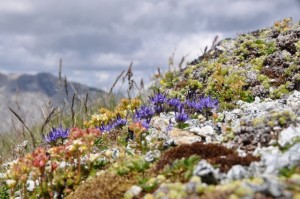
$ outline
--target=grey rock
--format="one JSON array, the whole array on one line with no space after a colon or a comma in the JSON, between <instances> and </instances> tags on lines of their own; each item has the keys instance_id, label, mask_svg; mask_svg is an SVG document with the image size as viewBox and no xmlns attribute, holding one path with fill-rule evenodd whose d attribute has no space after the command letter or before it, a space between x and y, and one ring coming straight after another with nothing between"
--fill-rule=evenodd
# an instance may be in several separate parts
<instances>
[{"instance_id":1,"label":"grey rock","mask_svg":"<svg viewBox=\"0 0 300 199\"><path fill-rule=\"evenodd\" d=\"M234 166L229 170L227 174L227 178L231 180L237 180L245 178L249 176L249 172L242 166L240 165L236 165Z\"/></svg>"},{"instance_id":2,"label":"grey rock","mask_svg":"<svg viewBox=\"0 0 300 199\"><path fill-rule=\"evenodd\" d=\"M284 153L284 155L283 159L285 159L289 160L289 167L295 166L296 165L300 165L300 143L297 143L293 145L288 151Z\"/></svg>"},{"instance_id":3,"label":"grey rock","mask_svg":"<svg viewBox=\"0 0 300 199\"><path fill-rule=\"evenodd\" d=\"M225 51L227 50L223 47L221 46L216 46L216 49L220 51Z\"/></svg>"},{"instance_id":4,"label":"grey rock","mask_svg":"<svg viewBox=\"0 0 300 199\"><path fill-rule=\"evenodd\" d=\"M249 71L246 73L247 81L250 82L255 82L257 79L257 72L255 71Z\"/></svg>"},{"instance_id":5,"label":"grey rock","mask_svg":"<svg viewBox=\"0 0 300 199\"><path fill-rule=\"evenodd\" d=\"M191 119L185 122L192 128L194 127L198 127L202 126L202 124L199 119Z\"/></svg>"},{"instance_id":6,"label":"grey rock","mask_svg":"<svg viewBox=\"0 0 300 199\"><path fill-rule=\"evenodd\" d=\"M257 96L256 95L254 103L258 103L257 104L261 102L260 98Z\"/></svg>"},{"instance_id":7,"label":"grey rock","mask_svg":"<svg viewBox=\"0 0 300 199\"><path fill-rule=\"evenodd\" d=\"M201 160L197 165L193 173L195 175L201 177L201 181L208 184L216 184L218 181L218 172L213 168L211 164L210 164L205 160Z\"/></svg>"},{"instance_id":8,"label":"grey rock","mask_svg":"<svg viewBox=\"0 0 300 199\"><path fill-rule=\"evenodd\" d=\"M158 150L154 150L147 152L145 156L145 160L148 162L152 162L157 159L161 156L161 152Z\"/></svg>"},{"instance_id":9,"label":"grey rock","mask_svg":"<svg viewBox=\"0 0 300 199\"><path fill-rule=\"evenodd\" d=\"M257 164L252 164L250 165L250 169L253 174L258 174L258 175L262 173L267 174L278 174L281 169L284 168L290 168L296 165L300 165L300 143L296 143L290 148L285 152L283 153L276 147L267 147L260 149L256 149L256 151L254 151L254 155L255 155L259 154L261 157L261 161Z\"/></svg>"},{"instance_id":10,"label":"grey rock","mask_svg":"<svg viewBox=\"0 0 300 199\"><path fill-rule=\"evenodd\" d=\"M127 191L124 195L124 198L129 199L131 199L137 197L142 191L143 189L139 186L135 185L133 186L128 190Z\"/></svg>"},{"instance_id":11,"label":"grey rock","mask_svg":"<svg viewBox=\"0 0 300 199\"><path fill-rule=\"evenodd\" d=\"M233 133L237 134L242 131L241 130L240 120L238 119L232 122L232 129Z\"/></svg>"},{"instance_id":12,"label":"grey rock","mask_svg":"<svg viewBox=\"0 0 300 199\"><path fill-rule=\"evenodd\" d=\"M173 140L174 141L176 145L187 144L192 144L190 143L198 142L202 140L200 136L196 135L193 133L189 131L185 131L177 128L173 128L170 132L168 132L169 139Z\"/></svg>"},{"instance_id":13,"label":"grey rock","mask_svg":"<svg viewBox=\"0 0 300 199\"><path fill-rule=\"evenodd\" d=\"M198 127L194 127L190 129L190 131L198 135L203 136L211 136L215 134L214 130L212 126L205 126L201 128Z\"/></svg>"},{"instance_id":14,"label":"grey rock","mask_svg":"<svg viewBox=\"0 0 300 199\"><path fill-rule=\"evenodd\" d=\"M278 143L283 147L287 146L287 145L291 144L296 140L294 139L300 138L300 127L299 125L297 126L290 125L288 128L283 130L279 135Z\"/></svg>"},{"instance_id":15,"label":"grey rock","mask_svg":"<svg viewBox=\"0 0 300 199\"><path fill-rule=\"evenodd\" d=\"M291 195L290 194L285 192L285 186L275 178L272 176L264 176L263 179L264 180L263 184L256 184L246 183L243 185L249 188L254 192L258 192L277 198L281 197L282 198L290 198Z\"/></svg>"},{"instance_id":16,"label":"grey rock","mask_svg":"<svg viewBox=\"0 0 300 199\"><path fill-rule=\"evenodd\" d=\"M119 157L120 153L119 149L113 149L112 152L112 157L113 159L117 159Z\"/></svg>"},{"instance_id":17,"label":"grey rock","mask_svg":"<svg viewBox=\"0 0 300 199\"><path fill-rule=\"evenodd\" d=\"M161 116L163 117L156 117L152 118L151 125L152 123L153 128L154 128L163 133L167 133L169 125L170 124L168 118L167 119L166 115Z\"/></svg>"}]
</instances>

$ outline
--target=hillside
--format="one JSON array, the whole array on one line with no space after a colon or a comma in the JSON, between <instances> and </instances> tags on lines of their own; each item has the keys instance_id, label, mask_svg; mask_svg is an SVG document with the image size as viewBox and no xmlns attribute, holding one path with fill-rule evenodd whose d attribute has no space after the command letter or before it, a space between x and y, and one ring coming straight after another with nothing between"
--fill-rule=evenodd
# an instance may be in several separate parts
<instances>
[{"instance_id":1,"label":"hillside","mask_svg":"<svg viewBox=\"0 0 300 199\"><path fill-rule=\"evenodd\" d=\"M202 56L190 63L186 67L158 75L147 100L139 98L123 99L113 110L100 107L97 111L90 115L83 128L57 126L52 129L44 139L40 146L29 151L25 146L18 160L2 163L0 195L4 198L14 197L29 198L85 198L114 199L118 198L133 199L141 198L148 199L174 199L253 198L257 199L272 198L300 198L300 95L299 89L300 77L300 21L294 23L289 19L283 19L271 27L240 35L234 39L226 39L219 42L214 41L211 48L207 49Z\"/></svg>"},{"instance_id":2,"label":"hillside","mask_svg":"<svg viewBox=\"0 0 300 199\"><path fill-rule=\"evenodd\" d=\"M6 75L0 73L0 98L1 102L0 107L0 114L8 116L3 118L0 124L0 133L5 133L12 129L12 125L20 125L19 123L9 110L9 106L18 113L30 126L39 122L44 116L42 111L46 112L54 107L63 106L68 103L71 103L72 97L77 92L77 99L84 98L88 92L91 101L104 94L104 91L88 87L84 85L74 82L67 82L68 95L66 92L66 88L64 80L60 83L58 78L49 73L39 73L35 75L29 75L25 74L16 76L17 75Z\"/></svg>"}]
</instances>

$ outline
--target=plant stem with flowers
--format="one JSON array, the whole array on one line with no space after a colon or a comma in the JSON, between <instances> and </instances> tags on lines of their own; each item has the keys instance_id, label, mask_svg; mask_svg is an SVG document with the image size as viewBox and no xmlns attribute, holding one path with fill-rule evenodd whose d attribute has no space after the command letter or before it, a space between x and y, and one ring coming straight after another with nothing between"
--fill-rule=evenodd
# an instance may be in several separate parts
<instances>
[{"instance_id":1,"label":"plant stem with flowers","mask_svg":"<svg viewBox=\"0 0 300 199\"><path fill-rule=\"evenodd\" d=\"M182 129L184 128L184 124L189 118L188 114L186 113L185 112L183 108L183 106L182 106L180 107L179 108L179 112L175 112L175 120L178 124L178 126L181 130Z\"/></svg>"}]
</instances>

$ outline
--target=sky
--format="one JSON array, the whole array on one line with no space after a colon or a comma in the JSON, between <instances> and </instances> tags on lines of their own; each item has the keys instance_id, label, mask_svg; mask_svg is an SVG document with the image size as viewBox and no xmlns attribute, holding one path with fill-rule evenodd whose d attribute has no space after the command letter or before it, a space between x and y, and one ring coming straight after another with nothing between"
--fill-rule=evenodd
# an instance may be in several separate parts
<instances>
[{"instance_id":1,"label":"sky","mask_svg":"<svg viewBox=\"0 0 300 199\"><path fill-rule=\"evenodd\" d=\"M20 74L25 73L34 74L40 72L49 72L57 75L60 57L63 61L62 73L70 80L77 81L98 88L108 90L122 70L126 70L130 63L133 62L134 78L138 81L142 78L147 83L159 67L166 70L168 65L169 57L174 53L175 64L180 62L182 56L187 56L185 61L192 61L199 56L206 45L210 45L217 34L220 40L229 37L233 38L240 33L245 33L266 27L272 26L275 21L292 16L294 22L300 21L300 0L150 0L43 0L0 0L0 73L15 73Z\"/></svg>"}]
</instances>

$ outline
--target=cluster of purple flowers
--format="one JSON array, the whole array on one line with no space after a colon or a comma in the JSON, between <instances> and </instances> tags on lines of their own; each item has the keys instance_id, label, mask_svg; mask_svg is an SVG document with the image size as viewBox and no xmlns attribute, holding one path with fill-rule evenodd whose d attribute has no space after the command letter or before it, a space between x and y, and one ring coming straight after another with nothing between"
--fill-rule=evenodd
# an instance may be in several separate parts
<instances>
[{"instance_id":1,"label":"cluster of purple flowers","mask_svg":"<svg viewBox=\"0 0 300 199\"><path fill-rule=\"evenodd\" d=\"M218 100L214 99L213 99L209 96L207 97L201 97L197 99L189 99L185 101L185 103L189 109L191 109L195 111L196 112L201 113L201 112L213 109L217 109L219 105L219 104Z\"/></svg>"},{"instance_id":2,"label":"cluster of purple flowers","mask_svg":"<svg viewBox=\"0 0 300 199\"><path fill-rule=\"evenodd\" d=\"M186 111L184 110L183 106L180 107L178 112L175 112L175 121L180 124L186 122L189 118L188 114L184 112Z\"/></svg>"},{"instance_id":3,"label":"cluster of purple flowers","mask_svg":"<svg viewBox=\"0 0 300 199\"><path fill-rule=\"evenodd\" d=\"M44 135L44 140L48 143L53 143L60 139L62 139L62 140L67 138L70 132L71 131L67 128L68 129L63 129L61 125L60 127L56 128L52 128L52 129L45 137Z\"/></svg>"},{"instance_id":4,"label":"cluster of purple flowers","mask_svg":"<svg viewBox=\"0 0 300 199\"><path fill-rule=\"evenodd\" d=\"M178 98L177 97L173 98L167 98L167 94L163 94L158 91L158 92L154 93L154 95L149 97L150 101L150 104L152 104L153 108L148 107L147 110L149 109L154 110L154 113L158 114L162 112L173 111L175 112L175 119L177 123L183 123L189 119L189 115L188 113L192 114L196 112L197 113L201 113L207 116L210 114L212 109L217 109L219 105L219 104L218 100L214 99L209 96L206 97L200 96L193 92L189 92L187 96L186 97L187 99L183 102ZM138 113L139 118L145 118L146 117L142 117L140 112L145 112L142 109L147 109L143 107ZM153 112L151 112L151 117L148 117L151 119L153 115ZM151 121L147 120L148 124Z\"/></svg>"},{"instance_id":5,"label":"cluster of purple flowers","mask_svg":"<svg viewBox=\"0 0 300 199\"><path fill-rule=\"evenodd\" d=\"M105 124L101 124L101 126L97 126L96 128L97 128L102 132L108 132L112 130L112 129L116 129L121 128L127 124L127 120L122 118L119 114L118 114L116 119L113 122L106 125Z\"/></svg>"},{"instance_id":6,"label":"cluster of purple flowers","mask_svg":"<svg viewBox=\"0 0 300 199\"><path fill-rule=\"evenodd\" d=\"M135 117L139 119L142 119L151 120L152 116L153 118L154 113L153 109L151 107L145 106L141 106L139 110L138 108L135 112Z\"/></svg>"},{"instance_id":7,"label":"cluster of purple flowers","mask_svg":"<svg viewBox=\"0 0 300 199\"><path fill-rule=\"evenodd\" d=\"M113 122L112 127L115 128L121 128L126 125L127 121L128 120L124 119L118 114L116 120Z\"/></svg>"},{"instance_id":8,"label":"cluster of purple flowers","mask_svg":"<svg viewBox=\"0 0 300 199\"><path fill-rule=\"evenodd\" d=\"M150 106L141 106L140 108L135 111L134 120L137 122L141 122L141 123L147 130L150 126L150 123L153 116L154 116L155 112L154 108Z\"/></svg>"},{"instance_id":9,"label":"cluster of purple flowers","mask_svg":"<svg viewBox=\"0 0 300 199\"><path fill-rule=\"evenodd\" d=\"M167 98L166 94L163 94L158 91L158 92L154 94L155 95L149 97L151 103L153 103L155 105L162 104L166 102L167 102Z\"/></svg>"},{"instance_id":10,"label":"cluster of purple flowers","mask_svg":"<svg viewBox=\"0 0 300 199\"><path fill-rule=\"evenodd\" d=\"M158 92L154 94L155 95L149 97L150 103L153 104L155 113L159 114L160 113L164 111L164 105L167 101L168 100L166 94L163 94L158 91Z\"/></svg>"}]
</instances>

